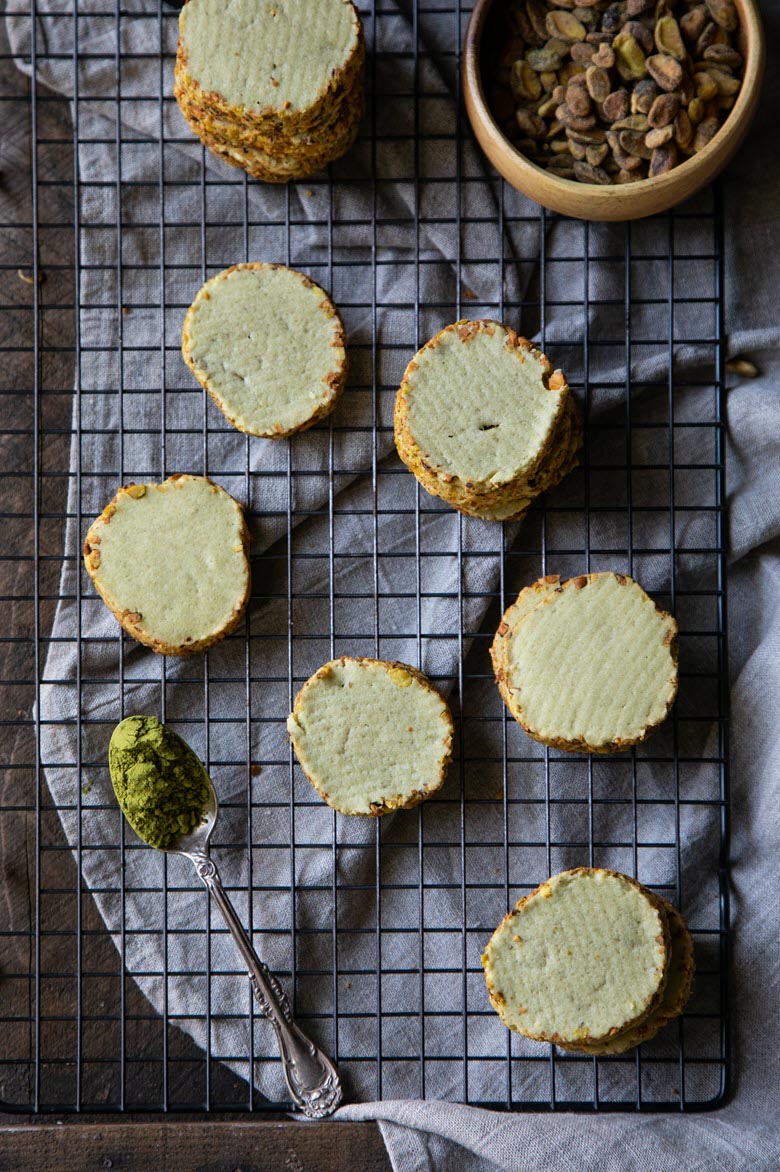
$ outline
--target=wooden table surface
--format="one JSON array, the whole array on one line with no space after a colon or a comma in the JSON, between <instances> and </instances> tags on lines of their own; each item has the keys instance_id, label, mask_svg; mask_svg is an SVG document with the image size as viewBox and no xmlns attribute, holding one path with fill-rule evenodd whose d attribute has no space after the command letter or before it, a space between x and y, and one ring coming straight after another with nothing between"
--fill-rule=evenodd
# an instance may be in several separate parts
<instances>
[{"instance_id":1,"label":"wooden table surface","mask_svg":"<svg viewBox=\"0 0 780 1172\"><path fill-rule=\"evenodd\" d=\"M297 1123L286 1120L212 1120L63 1116L30 1117L0 1114L0 1172L97 1169L201 1169L238 1172L334 1172L354 1168L366 1172L387 1172L391 1167L377 1125L372 1123ZM18 348L3 354L5 369L0 399L0 467L6 474L0 512L29 515L3 524L6 549L32 534L33 454L33 361L28 349L33 339L33 289L25 279L32 267L31 149L29 83L8 60L0 60L0 87L3 128L0 138L0 265L0 345ZM17 642L0 637L0 682L13 682L3 689L4 705L0 727L0 807L29 803L36 782L32 769L4 768L33 760L34 736L31 720L34 690L31 685L14 686L13 681L32 678L34 619L32 561L22 559L0 559L0 596L14 601L3 603L4 631ZM34 817L23 810L0 818L0 856L3 882L2 925L24 930L33 923ZM63 180L65 187L47 190L47 218L72 223L70 127L66 102L38 105L38 137L60 137L63 147L38 153L39 178ZM47 243L48 257L65 266L44 276L41 299L73 306L73 236L63 227ZM47 331L55 331L61 352L53 357L59 369L48 368L47 377L63 389L73 386L73 310L47 310ZM0 983L3 971L32 971L32 938L21 935L0 938ZM66 459L72 394L62 393L47 400L47 430L62 428L60 457ZM26 982L8 982L0 991L4 1013L31 1018L31 991ZM3 1067L0 1100L29 1102L28 1070ZM63 530L47 527L41 534L42 553L61 553ZM60 851L62 888L75 888L75 864L69 851ZM4 29L0 25L0 53L8 52ZM43 624L52 614L41 610Z\"/></svg>"}]
</instances>

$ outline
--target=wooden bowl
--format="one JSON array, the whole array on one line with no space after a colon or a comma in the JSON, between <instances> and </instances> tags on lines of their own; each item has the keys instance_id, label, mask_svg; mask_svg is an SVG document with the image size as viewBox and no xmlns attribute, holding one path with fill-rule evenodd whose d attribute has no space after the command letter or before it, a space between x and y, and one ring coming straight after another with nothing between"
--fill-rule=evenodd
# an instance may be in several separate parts
<instances>
[{"instance_id":1,"label":"wooden bowl","mask_svg":"<svg viewBox=\"0 0 780 1172\"><path fill-rule=\"evenodd\" d=\"M492 12L499 0L476 0L468 26L462 62L462 80L466 109L476 137L492 165L511 185L540 204L561 214L594 221L625 221L660 213L684 201L712 181L729 162L742 142L754 117L760 97L765 55L764 36L755 0L734 0L740 21L736 42L744 60L743 83L726 121L710 143L702 150L664 175L624 185L600 186L560 178L532 163L512 145L499 128L488 105L482 82L482 51Z\"/></svg>"}]
</instances>

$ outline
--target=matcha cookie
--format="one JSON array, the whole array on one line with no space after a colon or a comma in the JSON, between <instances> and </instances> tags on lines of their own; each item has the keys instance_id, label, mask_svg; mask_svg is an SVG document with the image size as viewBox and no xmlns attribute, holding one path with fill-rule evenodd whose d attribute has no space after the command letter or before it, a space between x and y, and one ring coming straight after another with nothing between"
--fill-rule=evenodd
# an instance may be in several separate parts
<instances>
[{"instance_id":1,"label":"matcha cookie","mask_svg":"<svg viewBox=\"0 0 780 1172\"><path fill-rule=\"evenodd\" d=\"M677 622L657 605L635 581L625 575L606 572L579 576L564 582L552 575L521 592L516 603L506 611L490 649L498 687L510 712L531 737L550 746L574 752L615 753L640 742L665 719L677 693Z\"/></svg>"},{"instance_id":2,"label":"matcha cookie","mask_svg":"<svg viewBox=\"0 0 780 1172\"><path fill-rule=\"evenodd\" d=\"M381 815L391 810L416 806L441 786L451 754L453 727L448 705L423 674L407 665L365 658L343 658L326 663L299 691L287 727L299 762L312 785L329 805L345 814Z\"/></svg>"},{"instance_id":3,"label":"matcha cookie","mask_svg":"<svg viewBox=\"0 0 780 1172\"><path fill-rule=\"evenodd\" d=\"M211 151L263 181L280 182L311 175L345 153L356 137L364 107L364 36L359 14L350 0L230 0L188 0L180 14L174 93L187 122Z\"/></svg>"},{"instance_id":4,"label":"matcha cookie","mask_svg":"<svg viewBox=\"0 0 780 1172\"><path fill-rule=\"evenodd\" d=\"M398 453L425 489L464 513L487 520L519 519L537 495L554 487L575 464L581 441L579 420L563 372L554 369L548 358L508 327L492 320L460 321L442 330L417 353L409 364L395 402L395 437Z\"/></svg>"},{"instance_id":5,"label":"matcha cookie","mask_svg":"<svg viewBox=\"0 0 780 1172\"><path fill-rule=\"evenodd\" d=\"M176 475L159 484L136 484L123 486L86 533L83 561L100 596L125 629L137 640L163 655L184 655L207 649L233 630L240 621L250 593L249 537L241 507L227 492L204 476Z\"/></svg>"},{"instance_id":6,"label":"matcha cookie","mask_svg":"<svg viewBox=\"0 0 780 1172\"><path fill-rule=\"evenodd\" d=\"M182 354L189 368L236 429L258 436L280 438L311 426L331 411L344 388L347 372L344 329L336 309L324 291L304 275L280 265L255 263L232 266L211 279L201 288L186 315L183 328Z\"/></svg>"},{"instance_id":7,"label":"matcha cookie","mask_svg":"<svg viewBox=\"0 0 780 1172\"><path fill-rule=\"evenodd\" d=\"M495 931L482 958L490 1000L505 1025L531 1039L581 1047L582 1043L603 1043L644 1021L661 1004L667 979L671 937L661 902L629 877L604 869L577 868L554 876L518 903Z\"/></svg>"}]
</instances>

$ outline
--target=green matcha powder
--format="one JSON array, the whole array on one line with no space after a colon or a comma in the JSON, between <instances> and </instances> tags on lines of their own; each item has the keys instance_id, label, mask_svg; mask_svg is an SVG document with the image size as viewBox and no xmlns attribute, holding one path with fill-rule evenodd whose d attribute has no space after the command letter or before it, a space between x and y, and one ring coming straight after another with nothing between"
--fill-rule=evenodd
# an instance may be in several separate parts
<instances>
[{"instance_id":1,"label":"green matcha powder","mask_svg":"<svg viewBox=\"0 0 780 1172\"><path fill-rule=\"evenodd\" d=\"M124 814L139 837L147 844L161 850L167 849L176 839L191 832L203 819L210 793L208 776L198 757L180 737L155 718L147 716L130 716L114 729L109 746L109 767L115 794Z\"/></svg>"}]
</instances>

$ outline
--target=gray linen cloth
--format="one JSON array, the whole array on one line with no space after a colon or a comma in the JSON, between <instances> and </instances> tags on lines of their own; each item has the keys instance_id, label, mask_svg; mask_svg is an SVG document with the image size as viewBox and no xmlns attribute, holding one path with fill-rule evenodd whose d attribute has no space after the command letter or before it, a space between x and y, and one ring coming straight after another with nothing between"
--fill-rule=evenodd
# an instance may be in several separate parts
<instances>
[{"instance_id":1,"label":"gray linen cloth","mask_svg":"<svg viewBox=\"0 0 780 1172\"><path fill-rule=\"evenodd\" d=\"M124 906L119 887L119 824L103 764L112 723L130 711L160 711L180 729L208 762L225 808L216 847L229 886L260 888L237 902L245 920L280 929L255 938L267 962L283 971L328 964L306 936L292 958L287 927L320 928L332 914L331 883L345 888L338 906L341 927L373 927L377 909L350 899L350 885L372 880L373 828L318 807L297 774L292 824L284 717L289 705L288 623L296 682L334 653L374 653L370 600L375 592L415 594L415 514L381 512L377 543L391 557L373 562L372 508L413 507L419 498L411 476L394 474L391 432L371 427L391 421L392 390L416 345L455 316L462 289L467 316L498 297L499 249L516 262L506 270L506 297L528 300L527 316L512 324L542 340L533 306L540 237L533 206L487 179L478 151L462 143L464 239L460 265L452 225L455 168L452 141L421 139L417 173L452 178L414 190L408 102L381 98L414 82L413 63L381 54L412 48L408 6L387 4L368 34L378 73L374 126L408 140L362 145L334 169L334 188L208 187L208 224L200 223L201 177L234 175L187 141L176 107L157 100L160 79L170 93L170 66L157 53L175 45L175 23L140 0L125 4L118 33L111 6L93 0L78 6L78 116L82 277L79 292L82 354L74 416L66 559L40 706L46 780L84 879L142 994L240 1077L252 1078L250 1055L274 1055L266 1023L248 1024L250 997L225 936L211 935L211 1002L201 975L208 902L185 868L124 842ZM779 915L770 868L777 836L775 746L768 697L777 678L778 458L776 275L780 181L765 122L726 180L727 314L731 353L750 352L764 375L730 390L728 409L733 568L730 583L737 1063L735 1099L716 1114L697 1118L512 1116L463 1107L461 1073L449 1064L426 1084L427 1101L414 1101L416 1082L387 1074L378 1103L370 1063L355 1064L343 1117L379 1119L395 1169L775 1168L780 1160L780 1142L773 1111L777 1066L771 1041L778 978L772 947ZM118 686L116 625L78 573L82 531L121 482L184 470L210 473L252 510L255 594L250 615L251 724L245 718L246 641L230 639L209 654L209 668L155 660L144 650L125 643ZM174 349L183 313L204 276L243 258L291 262L321 280L344 310L354 361L352 385L328 426L281 445L238 436L190 382ZM420 513L420 549L427 557L419 626L407 600L381 610L379 652L418 664L449 689L501 582L501 555L517 534L435 510ZM432 2L420 16L421 82L438 97L421 105L421 126L431 137L454 128L452 5ZM548 266L543 340L576 384L583 381L582 265ZM37 28L38 76L55 90L74 97L73 50L72 6L54 2ZM711 826L683 829L683 907L695 926L709 921L716 845ZM590 339L608 335L623 294L624 271L591 261ZM606 419L622 398L623 352L590 347L588 378L600 390L589 417ZM667 275L649 265L631 318L634 337L663 338ZM712 358L700 322L679 323L674 372L707 378ZM554 495L573 511L555 517L559 548L583 547L576 511L586 499L581 471ZM629 570L663 599L669 593L669 558L610 556L609 566ZM326 1047L369 1057L376 1047L374 1028L349 1015ZM667 349L636 346L631 355L634 385L665 379ZM8 29L22 69L31 52L27 5L8 3ZM561 223L547 234L547 260L580 252L584 228ZM387 933L382 965L410 971L418 954L406 935ZM330 977L297 982L298 1007L330 1012ZM339 1001L348 1014L373 1011L377 986L355 977ZM594 257L622 251L623 229L592 225L584 242ZM680 551L713 543L706 521L691 513L676 535ZM430 880L460 883L459 860L429 847ZM679 558L678 583L693 585L711 569L713 559L691 553ZM371 966L362 935L343 935L339 967ZM408 854L384 850L382 884L409 882ZM499 883L468 925L496 922L510 901ZM461 892L442 887L434 907L439 922L459 923ZM253 1067L259 1092L282 1096L278 1065L271 1059ZM444 805L418 822L425 845L452 828ZM496 1100L490 1062L469 1075L472 1099ZM543 856L513 869L510 891L545 878ZM400 816L383 822L382 838L415 838L418 824ZM696 389L680 385L675 392L676 417L697 417ZM639 877L675 889L668 863L651 858ZM464 639L435 637L457 631L457 548L466 554L461 578ZM410 986L383 984L383 1010L403 1010ZM544 569L576 572L583 559L543 567L529 555L519 586ZM494 1022L471 1041L471 1056L497 1052ZM664 548L666 519L650 517L641 544ZM501 724L486 724L480 735L486 758L501 750ZM295 900L279 895L290 880L289 836L316 849L295 849ZM474 837L495 838L487 807L477 806ZM527 216L498 238L499 206ZM291 522L291 589L301 597L288 608L285 534ZM677 461L696 460L695 440L686 432L678 440ZM424 217L417 242L405 230L417 197ZM116 125L116 52L122 53L120 136ZM249 839L279 846L247 851L247 787L253 803ZM500 712L488 684L471 695L490 712ZM234 764L248 757L269 763L255 779ZM204 677L209 679L210 735L201 718ZM706 728L687 747L705 757L711 739ZM538 515L526 521L529 550L538 547ZM155 888L179 888L165 915ZM325 222L332 212L341 224L330 252ZM337 513L331 522L327 472L333 467ZM625 855L604 853L598 861L629 869ZM331 584L339 597L333 628L326 598ZM473 968L485 931L468 936ZM161 248L166 266L163 312L159 309ZM561 866L588 860L574 849L560 856ZM696 226L685 221L689 250L696 253ZM602 545L626 545L607 525ZM125 227L118 262L117 199ZM561 827L560 842L579 837L574 824ZM759 192L737 177L762 175ZM466 766L467 794L481 791ZM402 1033L384 1044L414 1047ZM399 307L437 305L412 316ZM645 237L663 251L665 228L655 237ZM694 785L711 783L703 764ZM654 455L638 446L637 463ZM367 263L341 268L344 257Z\"/></svg>"}]
</instances>

